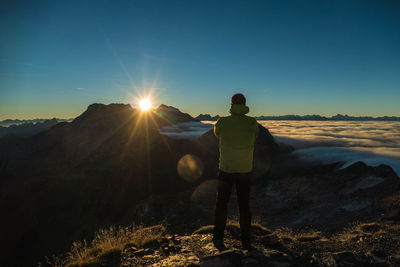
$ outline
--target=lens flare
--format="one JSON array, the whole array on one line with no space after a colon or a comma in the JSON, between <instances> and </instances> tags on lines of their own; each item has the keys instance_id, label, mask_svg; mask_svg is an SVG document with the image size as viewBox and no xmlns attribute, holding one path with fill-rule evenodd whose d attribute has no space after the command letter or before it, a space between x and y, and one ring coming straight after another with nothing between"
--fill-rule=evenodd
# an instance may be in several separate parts
<instances>
[{"instance_id":1,"label":"lens flare","mask_svg":"<svg viewBox=\"0 0 400 267\"><path fill-rule=\"evenodd\" d=\"M178 174L184 179L188 181L193 182L195 181L202 176L203 172L203 165L201 161L197 156L190 154L186 154L179 160L177 168Z\"/></svg>"},{"instance_id":2,"label":"lens flare","mask_svg":"<svg viewBox=\"0 0 400 267\"><path fill-rule=\"evenodd\" d=\"M144 99L139 102L139 105L142 111L146 111L150 109L151 107L151 103L149 99L147 98L148 99Z\"/></svg>"}]
</instances>

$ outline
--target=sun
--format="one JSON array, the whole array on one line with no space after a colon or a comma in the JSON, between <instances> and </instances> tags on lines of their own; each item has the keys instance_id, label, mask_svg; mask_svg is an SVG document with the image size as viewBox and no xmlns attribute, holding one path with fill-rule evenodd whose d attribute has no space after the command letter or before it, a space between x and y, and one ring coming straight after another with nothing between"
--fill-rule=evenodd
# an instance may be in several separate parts
<instances>
[{"instance_id":1,"label":"sun","mask_svg":"<svg viewBox=\"0 0 400 267\"><path fill-rule=\"evenodd\" d=\"M146 111L150 109L151 107L151 103L149 99L147 98L145 99L140 100L139 105L142 111Z\"/></svg>"}]
</instances>

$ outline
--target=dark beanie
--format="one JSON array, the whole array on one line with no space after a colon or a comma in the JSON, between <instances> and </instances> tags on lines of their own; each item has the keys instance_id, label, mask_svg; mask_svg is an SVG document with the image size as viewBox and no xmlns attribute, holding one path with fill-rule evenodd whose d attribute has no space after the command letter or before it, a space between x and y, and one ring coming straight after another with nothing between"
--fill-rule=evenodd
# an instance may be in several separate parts
<instances>
[{"instance_id":1,"label":"dark beanie","mask_svg":"<svg viewBox=\"0 0 400 267\"><path fill-rule=\"evenodd\" d=\"M236 93L238 94L234 94L231 99L231 105L236 104L240 104L245 105L246 103L246 99L244 95L240 93Z\"/></svg>"}]
</instances>

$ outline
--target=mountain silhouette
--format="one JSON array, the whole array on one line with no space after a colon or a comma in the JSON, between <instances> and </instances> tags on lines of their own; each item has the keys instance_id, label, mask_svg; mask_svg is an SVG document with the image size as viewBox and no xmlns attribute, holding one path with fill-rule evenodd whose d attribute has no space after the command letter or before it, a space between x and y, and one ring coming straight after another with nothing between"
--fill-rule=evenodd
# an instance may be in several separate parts
<instances>
[{"instance_id":1,"label":"mountain silhouette","mask_svg":"<svg viewBox=\"0 0 400 267\"><path fill-rule=\"evenodd\" d=\"M196 118L197 120L204 121L215 121L219 119L220 117L219 115L213 116L212 116L209 114L199 114Z\"/></svg>"}]
</instances>

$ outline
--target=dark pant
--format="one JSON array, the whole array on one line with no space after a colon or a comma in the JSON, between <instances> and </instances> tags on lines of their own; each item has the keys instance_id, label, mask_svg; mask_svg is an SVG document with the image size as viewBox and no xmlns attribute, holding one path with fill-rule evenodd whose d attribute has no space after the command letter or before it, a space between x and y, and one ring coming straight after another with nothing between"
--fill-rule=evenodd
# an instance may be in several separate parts
<instances>
[{"instance_id":1,"label":"dark pant","mask_svg":"<svg viewBox=\"0 0 400 267\"><path fill-rule=\"evenodd\" d=\"M227 207L232 189L234 183L236 186L237 196L240 215L241 240L243 245L250 245L251 216L249 204L250 183L251 177L251 173L227 173L219 170L218 177L218 192L215 213L215 219L214 238L219 240L223 238L227 217Z\"/></svg>"}]
</instances>

